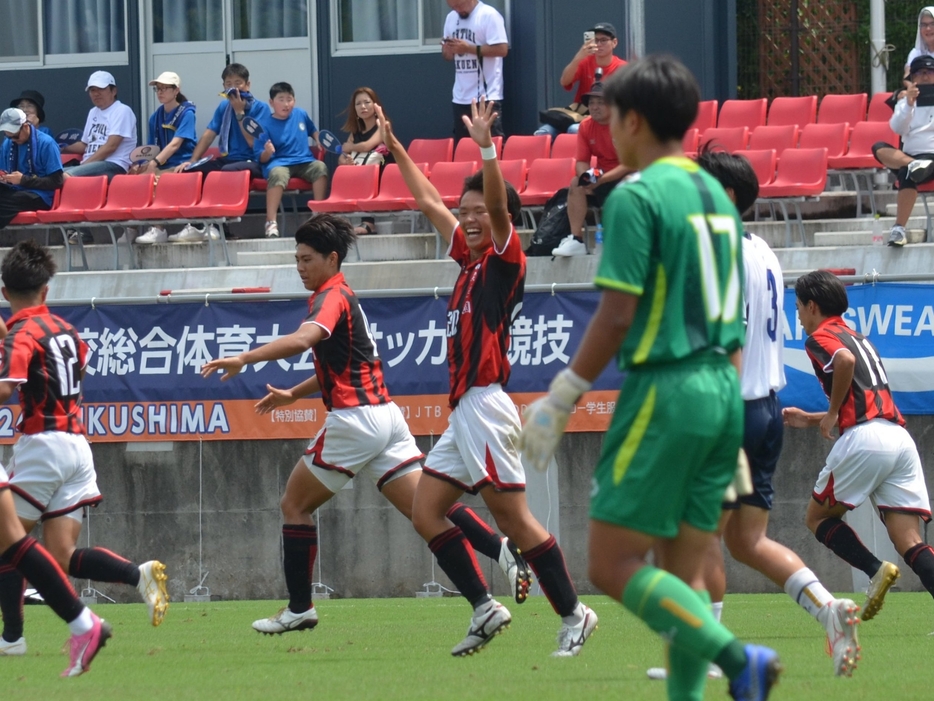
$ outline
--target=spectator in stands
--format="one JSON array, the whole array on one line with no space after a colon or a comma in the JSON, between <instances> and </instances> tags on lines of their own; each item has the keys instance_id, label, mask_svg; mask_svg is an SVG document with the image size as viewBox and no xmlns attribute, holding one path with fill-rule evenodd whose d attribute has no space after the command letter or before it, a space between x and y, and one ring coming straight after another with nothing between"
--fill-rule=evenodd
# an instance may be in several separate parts
<instances>
[{"instance_id":1,"label":"spectator in stands","mask_svg":"<svg viewBox=\"0 0 934 701\"><path fill-rule=\"evenodd\" d=\"M40 131L28 118L27 114L19 108L9 108L0 113L0 130L7 136L0 150L0 221L0 228L6 227L19 212L26 211L48 210L52 206L55 190L61 188L64 181L58 145L52 137Z\"/></svg>"},{"instance_id":2,"label":"spectator in stands","mask_svg":"<svg viewBox=\"0 0 934 701\"><path fill-rule=\"evenodd\" d=\"M577 83L577 89L573 102L583 104L584 96L589 93L594 82L603 82L618 68L627 63L613 54L618 44L617 34L614 26L606 21L593 26L594 40L585 42L561 73L560 83L569 92ZM552 125L543 124L533 133L537 134L549 134L553 138L559 134L559 130ZM579 123L570 125L566 133L576 133L579 128ZM598 80L595 75L600 71Z\"/></svg>"},{"instance_id":3,"label":"spectator in stands","mask_svg":"<svg viewBox=\"0 0 934 701\"><path fill-rule=\"evenodd\" d=\"M278 238L277 214L284 190L291 177L298 177L312 184L314 200L324 199L327 191L328 175L327 167L311 153L308 138L318 139L318 129L308 114L301 108L295 106L294 90L288 82L277 82L269 90L272 113L260 122L264 132L254 143L254 151L263 166L267 184L265 237Z\"/></svg>"},{"instance_id":4,"label":"spectator in stands","mask_svg":"<svg viewBox=\"0 0 934 701\"><path fill-rule=\"evenodd\" d=\"M160 150L152 160L144 164L135 164L130 167L130 173L150 173L157 175L161 172L172 172L181 164L190 160L196 140L196 107L180 92L181 80L177 73L165 71L148 84L154 88L160 105L150 117L148 126L149 144L157 146ZM151 226L147 232L135 239L136 244L164 243L169 239L165 229L159 226ZM203 240L203 232L197 230L197 240ZM190 223L182 232L191 227Z\"/></svg>"},{"instance_id":5,"label":"spectator in stands","mask_svg":"<svg viewBox=\"0 0 934 701\"><path fill-rule=\"evenodd\" d=\"M503 17L496 9L476 0L447 0L451 11L446 18L443 31L442 56L446 60L455 62L455 80L453 92L454 141L470 136L462 118L471 114L471 101L484 96L494 103L494 109L498 115L492 129L493 136L504 136L501 118L503 111L503 58L507 55L509 47Z\"/></svg>"},{"instance_id":6,"label":"spectator in stands","mask_svg":"<svg viewBox=\"0 0 934 701\"><path fill-rule=\"evenodd\" d=\"M111 73L104 71L96 71L90 76L86 89L94 106L89 112L81 140L63 148L64 153L84 153L81 164L65 170L65 177L106 175L109 179L118 174L125 174L130 164L130 155L137 143L137 119L132 109L118 100L116 83Z\"/></svg>"},{"instance_id":7,"label":"spectator in stands","mask_svg":"<svg viewBox=\"0 0 934 701\"><path fill-rule=\"evenodd\" d=\"M348 116L342 130L350 134L350 139L342 145L342 152L339 158L339 165L354 165L377 164L382 168L386 163L394 162L394 158L383 143L377 122L376 105L382 107L382 103L375 91L368 87L360 87L353 94L346 112ZM374 217L363 217L361 226L355 227L355 233L363 235L376 233Z\"/></svg>"},{"instance_id":8,"label":"spectator in stands","mask_svg":"<svg viewBox=\"0 0 934 701\"><path fill-rule=\"evenodd\" d=\"M44 104L44 97L40 92L33 90L23 90L21 95L10 102L10 107L14 107L22 110L26 115L32 125L38 128L39 131L48 135L52 136L51 131L48 127L41 125L45 121Z\"/></svg>"},{"instance_id":9,"label":"spectator in stands","mask_svg":"<svg viewBox=\"0 0 934 701\"><path fill-rule=\"evenodd\" d=\"M918 27L915 46L910 52L907 58L905 66L905 75L908 76L910 71L910 66L913 60L921 56L934 56L934 6L928 6L923 8L919 14L918 21Z\"/></svg>"},{"instance_id":10,"label":"spectator in stands","mask_svg":"<svg viewBox=\"0 0 934 701\"><path fill-rule=\"evenodd\" d=\"M589 92L581 96L590 111L590 115L582 121L577 136L577 151L574 177L570 183L567 204L567 213L572 233L560 242L558 247L552 250L552 256L571 256L584 255L588 252L582 238L588 207L601 207L620 179L633 170L620 164L610 131L610 111L603 98L603 83L594 83ZM591 169L591 161L594 156L597 160L596 169Z\"/></svg>"},{"instance_id":11,"label":"spectator in stands","mask_svg":"<svg viewBox=\"0 0 934 701\"><path fill-rule=\"evenodd\" d=\"M934 132L929 127L934 118L934 106L920 106L916 104L919 93L919 85L934 85L934 56L923 55L914 59L910 66L910 75L906 83L906 89L898 101L889 123L892 130L902 138L902 150L882 141L873 145L873 152L877 160L896 175L897 199L896 221L887 243L891 246L903 246L907 241L906 226L917 198L917 186L934 178Z\"/></svg>"}]
</instances>

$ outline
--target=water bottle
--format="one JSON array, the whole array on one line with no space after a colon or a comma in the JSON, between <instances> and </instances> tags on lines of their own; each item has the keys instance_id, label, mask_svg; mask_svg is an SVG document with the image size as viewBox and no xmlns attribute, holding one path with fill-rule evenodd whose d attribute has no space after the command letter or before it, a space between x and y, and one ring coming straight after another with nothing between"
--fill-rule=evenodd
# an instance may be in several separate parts
<instances>
[{"instance_id":1,"label":"water bottle","mask_svg":"<svg viewBox=\"0 0 934 701\"><path fill-rule=\"evenodd\" d=\"M872 228L872 245L879 246L883 245L883 240L884 236L883 227L879 213L876 213L874 217Z\"/></svg>"},{"instance_id":2,"label":"water bottle","mask_svg":"<svg viewBox=\"0 0 934 701\"><path fill-rule=\"evenodd\" d=\"M598 66L595 70L593 83L602 82L603 72L603 68Z\"/></svg>"},{"instance_id":3,"label":"water bottle","mask_svg":"<svg viewBox=\"0 0 934 701\"><path fill-rule=\"evenodd\" d=\"M602 251L603 239L603 230L602 223L598 223L595 230L595 253L598 254Z\"/></svg>"}]
</instances>

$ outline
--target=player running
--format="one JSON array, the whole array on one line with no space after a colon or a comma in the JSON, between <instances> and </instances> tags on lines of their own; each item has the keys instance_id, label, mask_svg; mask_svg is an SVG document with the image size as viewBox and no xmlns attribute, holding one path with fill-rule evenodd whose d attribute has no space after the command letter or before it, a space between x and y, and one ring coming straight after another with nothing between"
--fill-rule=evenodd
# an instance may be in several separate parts
<instances>
[{"instance_id":1,"label":"player running","mask_svg":"<svg viewBox=\"0 0 934 701\"><path fill-rule=\"evenodd\" d=\"M317 554L317 528L312 514L361 472L370 476L381 493L406 518L412 519L412 508L423 457L397 405L392 401L384 381L382 367L363 309L340 269L355 236L348 220L319 212L295 231L297 270L305 288L311 291L306 319L294 333L236 356L211 360L200 371L204 378L223 370L223 382L235 377L246 365L288 358L314 348L315 374L287 391L267 386L269 393L255 405L261 415L320 391L328 413L323 426L294 467L281 500L284 574L289 595L289 604L272 617L255 621L252 628L263 634L276 634L314 628L320 620L312 600L312 573ZM496 557L507 572L517 597L524 599L529 585L525 562L496 536ZM466 507L462 518L479 521Z\"/></svg>"},{"instance_id":2,"label":"player running","mask_svg":"<svg viewBox=\"0 0 934 701\"><path fill-rule=\"evenodd\" d=\"M808 337L804 346L829 402L828 411L808 413L798 408L783 409L784 424L797 428L819 426L822 436L830 440L835 425L841 431L818 477L806 515L806 524L819 541L853 567L863 571L871 578L861 620L871 620L881 608L887 591L900 575L897 565L875 558L841 516L870 498L877 509L895 549L920 579L925 588L934 596L934 550L922 540L918 520L931 521L930 503L918 451L893 400L884 366L876 349L865 337L849 328L842 318L849 305L845 287L837 277L826 271L813 271L797 279L795 288L798 317Z\"/></svg>"},{"instance_id":3,"label":"player running","mask_svg":"<svg viewBox=\"0 0 934 701\"><path fill-rule=\"evenodd\" d=\"M524 455L537 469L546 469L575 404L617 352L620 368L628 370L594 476L591 503L589 570L592 582L669 642L668 694L670 699L702 698L710 660L728 675L733 699L765 700L781 669L776 652L765 647L744 645L712 616L703 576L703 562L714 540L724 493L734 474L742 440L743 410L738 374L744 336L742 308L743 270L740 249L742 226L733 204L717 181L683 156L681 138L698 113L699 89L690 71L670 56L649 56L617 70L604 88L620 162L641 170L640 177L618 187L608 198L603 217L606 235L595 284L603 289L598 308L570 365L553 380L548 395L529 406L521 440ZM646 564L646 555L655 546L669 571Z\"/></svg>"},{"instance_id":4,"label":"player running","mask_svg":"<svg viewBox=\"0 0 934 701\"><path fill-rule=\"evenodd\" d=\"M509 611L490 596L472 548L460 526L449 518L450 508L465 492L480 494L501 530L519 547L562 623L554 656L576 656L597 625L597 615L579 601L558 543L531 514L525 497L525 476L515 443L521 426L516 408L503 389L510 375L507 352L510 325L523 300L526 260L513 224L522 209L517 192L503 180L489 130L497 115L485 100L472 106L472 118L463 117L473 139L481 148L484 169L466 180L457 218L443 203L437 191L413 162L395 136L381 109L376 106L383 137L421 211L449 243L448 254L462 267L448 304L447 327L451 414L448 427L428 456L415 499L413 523L437 559L439 565L475 610L466 637L452 649L453 656L469 655L481 649L512 620Z\"/></svg>"}]
</instances>

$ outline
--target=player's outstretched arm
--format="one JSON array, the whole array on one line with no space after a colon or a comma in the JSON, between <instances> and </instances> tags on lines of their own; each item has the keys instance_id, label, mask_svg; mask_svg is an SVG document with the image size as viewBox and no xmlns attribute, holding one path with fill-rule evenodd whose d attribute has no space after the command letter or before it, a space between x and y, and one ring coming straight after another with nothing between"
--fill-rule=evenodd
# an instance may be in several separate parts
<instances>
[{"instance_id":1,"label":"player's outstretched arm","mask_svg":"<svg viewBox=\"0 0 934 701\"><path fill-rule=\"evenodd\" d=\"M286 406L293 403L299 399L321 391L320 384L316 375L314 375L288 390L279 389L267 384L268 394L255 405L256 413L261 415L266 414L278 407Z\"/></svg>"},{"instance_id":2,"label":"player's outstretched arm","mask_svg":"<svg viewBox=\"0 0 934 701\"><path fill-rule=\"evenodd\" d=\"M592 384L615 354L624 340L633 320L639 297L619 291L604 290L594 317L590 321L581 344L569 366L560 372L551 383L548 395L532 403L524 412L525 423L520 438L519 446L525 458L538 470L545 471L559 442L572 410L583 393L589 390Z\"/></svg>"},{"instance_id":3,"label":"player's outstretched arm","mask_svg":"<svg viewBox=\"0 0 934 701\"><path fill-rule=\"evenodd\" d=\"M236 376L247 365L260 362L284 359L302 353L315 345L324 338L326 333L322 327L314 323L304 323L299 329L292 333L269 343L236 356L211 360L203 365L201 369L202 377L207 378L219 371L224 371L221 381L226 381Z\"/></svg>"},{"instance_id":4,"label":"player's outstretched arm","mask_svg":"<svg viewBox=\"0 0 934 701\"><path fill-rule=\"evenodd\" d=\"M457 224L457 219L446 206L435 188L424 174L415 164L393 132L391 125L379 105L375 105L382 141L393 156L407 185L419 208L431 222L445 241L450 242L454 230Z\"/></svg>"},{"instance_id":5,"label":"player's outstretched arm","mask_svg":"<svg viewBox=\"0 0 934 701\"><path fill-rule=\"evenodd\" d=\"M493 158L483 160L484 203L491 220L492 236L497 250L502 251L507 243L512 227L507 205L507 194L499 163L494 154ZM462 119L471 137L481 149L494 148L491 133L491 127L498 115L493 109L493 105L483 96L479 103L472 101L471 108L471 116L463 115Z\"/></svg>"}]
</instances>

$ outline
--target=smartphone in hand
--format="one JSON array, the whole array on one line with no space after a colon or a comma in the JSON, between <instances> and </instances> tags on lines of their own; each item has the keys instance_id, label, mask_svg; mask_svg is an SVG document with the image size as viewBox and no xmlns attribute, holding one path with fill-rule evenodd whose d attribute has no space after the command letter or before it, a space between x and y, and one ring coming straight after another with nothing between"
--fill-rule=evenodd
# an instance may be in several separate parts
<instances>
[{"instance_id":1,"label":"smartphone in hand","mask_svg":"<svg viewBox=\"0 0 934 701\"><path fill-rule=\"evenodd\" d=\"M595 40L595 31L584 31L584 42L585 44L589 43L593 43Z\"/></svg>"}]
</instances>

